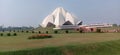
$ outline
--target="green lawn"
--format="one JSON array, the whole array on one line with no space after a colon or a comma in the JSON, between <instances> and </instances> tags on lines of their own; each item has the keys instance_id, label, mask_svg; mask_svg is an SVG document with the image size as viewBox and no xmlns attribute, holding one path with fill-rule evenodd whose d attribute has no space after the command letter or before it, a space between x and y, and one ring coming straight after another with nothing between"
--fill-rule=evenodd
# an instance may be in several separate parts
<instances>
[{"instance_id":1,"label":"green lawn","mask_svg":"<svg viewBox=\"0 0 120 55\"><path fill-rule=\"evenodd\" d=\"M26 39L30 36L35 34L37 33L32 34L34 33L18 33L18 35L16 36L1 36L0 39L0 51L14 51L18 50L31 49L37 48L50 47L56 47L60 46L73 45L85 44L92 43L104 42L114 40L119 40L120 38L120 33L75 33L61 34L50 34L53 35L53 38L45 39L38 39L32 40Z\"/></svg>"},{"instance_id":2,"label":"green lawn","mask_svg":"<svg viewBox=\"0 0 120 55\"><path fill-rule=\"evenodd\" d=\"M120 40L115 40L113 41L101 42L97 43L99 42L95 43L82 44L74 45L69 45L57 47L50 47L40 48L25 50L14 51L4 52L0 52L0 55L120 55L120 46L119 48L120 44Z\"/></svg>"},{"instance_id":3,"label":"green lawn","mask_svg":"<svg viewBox=\"0 0 120 55\"><path fill-rule=\"evenodd\" d=\"M68 34L64 32L66 31L64 30L56 30L59 31L58 34L54 34L54 30L53 30L50 28L45 29L43 28L38 28L33 31L39 32L38 31L38 30L42 32L40 33L45 33L46 31L50 32L48 33L53 36L53 38L41 39L33 39L29 40L28 37L32 35L38 34L39 33L34 33L28 32L30 33L22 32L24 33L20 32L16 32L17 34L17 36L7 36L6 34L10 32L3 32L4 36L0 36L0 55L120 55L120 33L80 33L77 31L71 30L70 29ZM114 27L112 28L102 28L106 30L107 29L114 29ZM13 34L13 32L10 33Z\"/></svg>"}]
</instances>

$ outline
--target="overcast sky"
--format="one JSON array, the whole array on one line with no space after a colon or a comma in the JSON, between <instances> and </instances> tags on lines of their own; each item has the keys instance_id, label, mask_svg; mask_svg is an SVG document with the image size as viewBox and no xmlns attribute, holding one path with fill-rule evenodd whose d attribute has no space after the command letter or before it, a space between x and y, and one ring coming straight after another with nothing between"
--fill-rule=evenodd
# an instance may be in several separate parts
<instances>
[{"instance_id":1,"label":"overcast sky","mask_svg":"<svg viewBox=\"0 0 120 55\"><path fill-rule=\"evenodd\" d=\"M78 19L82 20L84 23L85 24L102 23L115 23L120 24L120 0L0 0L0 25L9 26L33 26L35 27L39 25L46 16L52 12L53 12L54 9L58 7L62 7L67 10L71 13L72 13L78 17Z\"/></svg>"}]
</instances>

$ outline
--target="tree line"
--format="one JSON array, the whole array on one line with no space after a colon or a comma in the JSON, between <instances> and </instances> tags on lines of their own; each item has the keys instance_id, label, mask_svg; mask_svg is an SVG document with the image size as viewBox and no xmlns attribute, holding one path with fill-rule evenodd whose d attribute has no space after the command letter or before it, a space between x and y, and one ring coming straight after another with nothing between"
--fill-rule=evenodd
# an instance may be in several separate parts
<instances>
[{"instance_id":1,"label":"tree line","mask_svg":"<svg viewBox=\"0 0 120 55\"><path fill-rule=\"evenodd\" d=\"M0 26L0 31L6 31L19 30L33 30L35 28L30 26L29 27L25 26L21 27L13 27L9 26L9 27Z\"/></svg>"}]
</instances>

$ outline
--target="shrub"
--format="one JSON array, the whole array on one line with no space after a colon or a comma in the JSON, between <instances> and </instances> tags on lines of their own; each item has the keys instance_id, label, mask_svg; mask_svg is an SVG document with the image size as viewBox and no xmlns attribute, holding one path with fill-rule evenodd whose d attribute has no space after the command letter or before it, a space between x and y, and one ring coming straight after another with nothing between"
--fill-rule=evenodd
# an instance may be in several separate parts
<instances>
[{"instance_id":1,"label":"shrub","mask_svg":"<svg viewBox=\"0 0 120 55\"><path fill-rule=\"evenodd\" d=\"M66 29L65 33L69 33L68 29L67 31Z\"/></svg>"},{"instance_id":2,"label":"shrub","mask_svg":"<svg viewBox=\"0 0 120 55\"><path fill-rule=\"evenodd\" d=\"M46 31L46 34L48 34L48 31Z\"/></svg>"},{"instance_id":3,"label":"shrub","mask_svg":"<svg viewBox=\"0 0 120 55\"><path fill-rule=\"evenodd\" d=\"M17 36L17 33L13 33L13 36Z\"/></svg>"},{"instance_id":4,"label":"shrub","mask_svg":"<svg viewBox=\"0 0 120 55\"><path fill-rule=\"evenodd\" d=\"M11 36L11 34L9 33L7 33L7 36Z\"/></svg>"},{"instance_id":5,"label":"shrub","mask_svg":"<svg viewBox=\"0 0 120 55\"><path fill-rule=\"evenodd\" d=\"M11 32L11 30L8 31Z\"/></svg>"},{"instance_id":6,"label":"shrub","mask_svg":"<svg viewBox=\"0 0 120 55\"><path fill-rule=\"evenodd\" d=\"M0 33L0 36L3 36L3 33Z\"/></svg>"},{"instance_id":7,"label":"shrub","mask_svg":"<svg viewBox=\"0 0 120 55\"><path fill-rule=\"evenodd\" d=\"M79 29L76 29L76 31L79 31Z\"/></svg>"},{"instance_id":8,"label":"shrub","mask_svg":"<svg viewBox=\"0 0 120 55\"><path fill-rule=\"evenodd\" d=\"M39 31L39 34L41 34L41 31Z\"/></svg>"},{"instance_id":9,"label":"shrub","mask_svg":"<svg viewBox=\"0 0 120 55\"><path fill-rule=\"evenodd\" d=\"M48 38L52 38L52 36L47 34L40 34L36 35L33 35L27 38L30 39L43 39Z\"/></svg>"},{"instance_id":10,"label":"shrub","mask_svg":"<svg viewBox=\"0 0 120 55\"><path fill-rule=\"evenodd\" d=\"M21 32L23 33L25 31L22 30Z\"/></svg>"},{"instance_id":11,"label":"shrub","mask_svg":"<svg viewBox=\"0 0 120 55\"><path fill-rule=\"evenodd\" d=\"M83 30L81 29L78 31L81 33L83 33Z\"/></svg>"},{"instance_id":12,"label":"shrub","mask_svg":"<svg viewBox=\"0 0 120 55\"><path fill-rule=\"evenodd\" d=\"M19 32L19 31L20 30L16 31Z\"/></svg>"},{"instance_id":13,"label":"shrub","mask_svg":"<svg viewBox=\"0 0 120 55\"><path fill-rule=\"evenodd\" d=\"M101 31L101 29L97 29L96 32L100 33Z\"/></svg>"},{"instance_id":14,"label":"shrub","mask_svg":"<svg viewBox=\"0 0 120 55\"><path fill-rule=\"evenodd\" d=\"M53 32L56 34L59 32L56 30Z\"/></svg>"},{"instance_id":15,"label":"shrub","mask_svg":"<svg viewBox=\"0 0 120 55\"><path fill-rule=\"evenodd\" d=\"M26 33L29 33L29 31L26 31Z\"/></svg>"},{"instance_id":16,"label":"shrub","mask_svg":"<svg viewBox=\"0 0 120 55\"><path fill-rule=\"evenodd\" d=\"M12 31L15 32L15 30Z\"/></svg>"},{"instance_id":17,"label":"shrub","mask_svg":"<svg viewBox=\"0 0 120 55\"><path fill-rule=\"evenodd\" d=\"M32 33L35 33L33 30Z\"/></svg>"}]
</instances>

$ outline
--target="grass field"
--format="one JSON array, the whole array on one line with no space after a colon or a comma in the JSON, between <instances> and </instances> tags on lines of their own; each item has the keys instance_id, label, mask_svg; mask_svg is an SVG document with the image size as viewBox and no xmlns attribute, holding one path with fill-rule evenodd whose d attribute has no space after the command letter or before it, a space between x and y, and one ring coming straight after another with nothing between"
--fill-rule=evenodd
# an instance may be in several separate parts
<instances>
[{"instance_id":1,"label":"grass field","mask_svg":"<svg viewBox=\"0 0 120 55\"><path fill-rule=\"evenodd\" d=\"M0 36L0 55L120 55L120 46L119 48L120 44L120 33L80 33L78 32L72 33L72 29L68 34L66 33L61 33L63 32L65 31L63 30L59 32L62 32L60 33L56 34L52 33L49 34L53 36L53 38L43 39L33 39L29 40L28 37L32 35L39 34L37 33L30 33L22 32L24 33L19 32L15 32L17 33L17 36L7 36L6 33L8 32L4 32L4 36ZM40 29L44 31L44 33L49 29L43 30L45 29ZM54 30L48 30L52 32Z\"/></svg>"},{"instance_id":2,"label":"grass field","mask_svg":"<svg viewBox=\"0 0 120 55\"><path fill-rule=\"evenodd\" d=\"M60 46L69 45L73 44L71 45L78 44L83 44L90 43L101 42L115 40L119 40L120 38L120 34L118 33L74 33L70 34L72 33L64 34L50 34L53 35L53 38L47 39L40 39L32 40L26 39L30 36L34 34L31 33L18 33L18 36L9 36L11 37L7 36L0 37L0 51L11 51L15 50L28 49L45 47L54 46Z\"/></svg>"},{"instance_id":3,"label":"grass field","mask_svg":"<svg viewBox=\"0 0 120 55\"><path fill-rule=\"evenodd\" d=\"M40 48L25 50L14 51L4 52L0 52L0 55L120 55L120 46L119 48L120 44L120 40L115 40L117 41L109 41L105 42L93 43L84 44L74 45L69 45L57 47L50 47Z\"/></svg>"}]
</instances>

